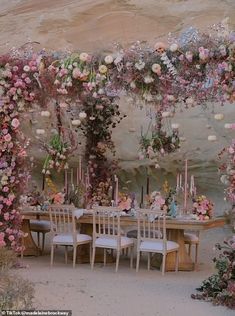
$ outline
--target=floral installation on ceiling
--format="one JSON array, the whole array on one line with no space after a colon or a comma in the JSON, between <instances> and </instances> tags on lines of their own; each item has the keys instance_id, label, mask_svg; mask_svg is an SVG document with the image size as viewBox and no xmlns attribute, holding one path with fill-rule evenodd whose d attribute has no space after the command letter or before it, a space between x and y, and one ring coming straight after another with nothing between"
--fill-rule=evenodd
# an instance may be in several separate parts
<instances>
[{"instance_id":1,"label":"floral installation on ceiling","mask_svg":"<svg viewBox=\"0 0 235 316\"><path fill-rule=\"evenodd\" d=\"M116 101L120 92L124 90L134 98L138 96L157 113L169 112L173 114L181 103L186 109L210 101L221 102L235 102L235 83L234 79L235 63L235 32L229 31L226 20L207 34L203 34L193 28L182 34L178 39L172 39L170 44L157 42L154 48L139 42L128 48L118 48L110 54L100 53L92 55L87 53L53 53L42 51L36 53L31 49L12 50L9 54L0 57L0 91L1 137L0 156L1 162L0 223L0 229L4 234L4 242L12 247L17 244L20 221L20 217L17 208L20 190L27 181L28 171L23 162L26 154L25 145L28 141L20 130L20 120L28 114L26 109L33 108L35 104L45 112L47 105L47 100L55 99L71 122L69 129L76 131L81 130L86 138L85 156L87 160L90 183L88 195L88 199L98 200L102 203L109 203L109 193L112 181L112 173L117 164L107 160L107 154L108 150L115 152L111 136L112 131L124 116L120 112ZM106 189L101 192L106 191L100 196L100 188L103 184ZM169 144L174 143L170 134ZM167 151L166 146L162 148Z\"/></svg>"}]
</instances>

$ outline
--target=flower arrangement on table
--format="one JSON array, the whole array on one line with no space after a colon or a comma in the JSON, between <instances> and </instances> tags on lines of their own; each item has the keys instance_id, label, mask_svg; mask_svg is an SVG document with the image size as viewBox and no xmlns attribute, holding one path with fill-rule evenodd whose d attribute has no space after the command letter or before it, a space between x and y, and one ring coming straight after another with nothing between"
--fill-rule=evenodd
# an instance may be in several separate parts
<instances>
[{"instance_id":1,"label":"flower arrangement on table","mask_svg":"<svg viewBox=\"0 0 235 316\"><path fill-rule=\"evenodd\" d=\"M166 203L165 198L164 199L159 191L154 191L150 194L149 199L149 201L151 210L155 210L157 211L162 210L167 211L167 207Z\"/></svg>"},{"instance_id":2,"label":"flower arrangement on table","mask_svg":"<svg viewBox=\"0 0 235 316\"><path fill-rule=\"evenodd\" d=\"M214 205L206 196L202 195L199 196L195 196L197 197L193 199L193 208L192 212L197 220L207 220L213 217L213 209Z\"/></svg>"},{"instance_id":3,"label":"flower arrangement on table","mask_svg":"<svg viewBox=\"0 0 235 316\"><path fill-rule=\"evenodd\" d=\"M132 200L129 194L127 193L119 193L119 197L118 206L122 211L127 212L131 210L132 206Z\"/></svg>"}]
</instances>

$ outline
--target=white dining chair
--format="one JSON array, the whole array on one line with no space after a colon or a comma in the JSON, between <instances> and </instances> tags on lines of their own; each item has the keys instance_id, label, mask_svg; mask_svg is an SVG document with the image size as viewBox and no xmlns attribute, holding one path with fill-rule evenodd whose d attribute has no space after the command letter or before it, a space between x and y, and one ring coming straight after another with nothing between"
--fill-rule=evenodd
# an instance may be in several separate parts
<instances>
[{"instance_id":1,"label":"white dining chair","mask_svg":"<svg viewBox=\"0 0 235 316\"><path fill-rule=\"evenodd\" d=\"M165 273L166 257L168 253L175 252L175 271L178 272L178 265L179 257L178 253L179 249L179 244L173 241L168 241L166 235L166 214L164 211L160 211L145 209L141 209L137 211L138 226L137 243L137 254L136 271L138 272L139 268L140 254L144 252L148 252L148 271L150 268L150 261L152 253L158 253L162 254L162 265L161 267L163 276Z\"/></svg>"},{"instance_id":2,"label":"white dining chair","mask_svg":"<svg viewBox=\"0 0 235 316\"><path fill-rule=\"evenodd\" d=\"M92 249L93 247L92 257L92 261L91 268L93 269L94 267L96 248L104 248L104 265L106 265L106 249L116 250L116 273L118 270L120 254L123 249L130 249L130 267L133 268L133 252L134 242L129 238L121 235L120 221L120 217L122 212L118 207L94 206L93 209L93 242Z\"/></svg>"},{"instance_id":3,"label":"white dining chair","mask_svg":"<svg viewBox=\"0 0 235 316\"><path fill-rule=\"evenodd\" d=\"M51 241L51 265L53 265L54 257L54 248L56 245L65 247L65 261L67 264L68 254L68 248L69 246L73 247L73 267L75 267L77 251L78 246L86 244L90 244L90 260L91 258L91 247L92 237L88 235L84 234L79 234L76 228L75 211L75 207L72 205L55 205L49 205L49 212L51 227L52 238Z\"/></svg>"}]
</instances>

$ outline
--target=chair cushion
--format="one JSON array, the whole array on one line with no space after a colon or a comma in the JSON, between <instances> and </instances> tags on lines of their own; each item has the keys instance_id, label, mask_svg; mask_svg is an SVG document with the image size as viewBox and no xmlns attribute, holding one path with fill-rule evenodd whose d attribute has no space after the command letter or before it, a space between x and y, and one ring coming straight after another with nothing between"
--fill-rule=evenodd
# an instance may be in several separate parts
<instances>
[{"instance_id":1,"label":"chair cushion","mask_svg":"<svg viewBox=\"0 0 235 316\"><path fill-rule=\"evenodd\" d=\"M44 220L30 220L30 230L35 231L41 231L46 232L50 231L50 221Z\"/></svg>"},{"instance_id":2,"label":"chair cushion","mask_svg":"<svg viewBox=\"0 0 235 316\"><path fill-rule=\"evenodd\" d=\"M54 235L52 242L55 244L62 244L73 245L73 238L72 234L59 234L55 236ZM86 243L91 241L92 240L91 236L83 234L77 234L77 243Z\"/></svg>"},{"instance_id":3,"label":"chair cushion","mask_svg":"<svg viewBox=\"0 0 235 316\"><path fill-rule=\"evenodd\" d=\"M109 248L117 249L117 239L110 237L100 237L96 239L95 244L96 247ZM127 247L133 245L133 241L130 238L126 237L121 237L121 247Z\"/></svg>"},{"instance_id":4,"label":"chair cushion","mask_svg":"<svg viewBox=\"0 0 235 316\"><path fill-rule=\"evenodd\" d=\"M163 242L161 241L142 241L140 244L140 251L158 252L162 252L163 250ZM166 245L167 251L176 250L179 248L179 244L173 241L167 241Z\"/></svg>"},{"instance_id":5,"label":"chair cushion","mask_svg":"<svg viewBox=\"0 0 235 316\"><path fill-rule=\"evenodd\" d=\"M199 238L196 234L190 233L184 233L184 241L189 242L193 242L197 243L199 242Z\"/></svg>"}]
</instances>

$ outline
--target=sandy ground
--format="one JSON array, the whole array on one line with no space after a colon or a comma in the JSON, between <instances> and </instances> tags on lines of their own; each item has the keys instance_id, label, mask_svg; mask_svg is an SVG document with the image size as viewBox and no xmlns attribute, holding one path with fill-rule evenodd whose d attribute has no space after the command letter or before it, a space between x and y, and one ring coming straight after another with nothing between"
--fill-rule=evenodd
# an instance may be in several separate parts
<instances>
[{"instance_id":1,"label":"sandy ground","mask_svg":"<svg viewBox=\"0 0 235 316\"><path fill-rule=\"evenodd\" d=\"M32 257L24 258L24 264L29 265L29 268L19 270L18 273L31 281L35 283L36 295L35 306L39 309L71 309L74 316L165 316L185 315L196 316L217 316L234 315L234 311L231 311L226 308L214 306L210 303L192 300L190 296L200 284L203 280L213 273L213 266L212 259L215 254L213 247L216 242L222 242L225 237L232 233L228 228L217 228L217 229L206 231L202 233L199 257L199 267L198 271L192 272L180 272L177 274L173 272L169 272L163 277L160 271L156 270L147 271L147 262L143 259L138 273L129 268L129 261L124 256L120 262L120 268L117 274L114 270L114 264L109 264L105 267L97 263L93 272L88 264L78 264L74 270L70 261L67 266L63 261L63 253L58 250L54 267L50 268L49 263L49 244L44 255L36 258ZM49 241L49 235L46 240Z\"/></svg>"}]
</instances>

